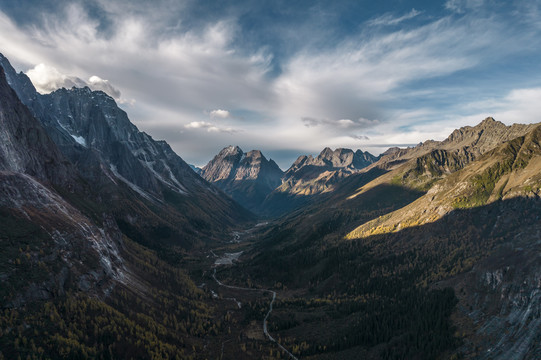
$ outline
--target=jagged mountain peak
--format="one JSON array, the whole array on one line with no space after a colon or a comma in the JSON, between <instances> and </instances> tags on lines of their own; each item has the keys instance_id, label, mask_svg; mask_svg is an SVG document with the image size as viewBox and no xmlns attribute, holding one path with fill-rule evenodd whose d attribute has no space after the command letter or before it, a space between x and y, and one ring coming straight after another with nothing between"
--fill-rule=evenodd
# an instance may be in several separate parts
<instances>
[{"instance_id":1,"label":"jagged mountain peak","mask_svg":"<svg viewBox=\"0 0 541 360\"><path fill-rule=\"evenodd\" d=\"M487 117L475 126L465 126L455 130L443 141L428 140L421 143L414 147L405 148L401 149L396 147L389 149L382 154L377 166L389 169L399 165L407 161L423 157L429 157L436 152L446 158L450 156L456 159L451 161L459 160L458 168L460 168L469 162L474 160L481 155L495 148L505 142L524 135L535 128L538 124L515 124L508 126L492 117Z\"/></svg>"},{"instance_id":2,"label":"jagged mountain peak","mask_svg":"<svg viewBox=\"0 0 541 360\"><path fill-rule=\"evenodd\" d=\"M61 154L43 129L39 121L35 119L27 107L22 104L14 91L7 82L4 70L0 66L0 136L1 140L0 149L0 169L28 174L40 180L57 185L66 184L73 179L74 168Z\"/></svg>"},{"instance_id":3,"label":"jagged mountain peak","mask_svg":"<svg viewBox=\"0 0 541 360\"><path fill-rule=\"evenodd\" d=\"M4 241L4 251L8 243L18 247L21 240L28 245L34 242L41 251L36 251L34 261L39 262L41 267L31 267L42 274L42 280L34 282L34 278L21 287L20 279L28 279L27 270L21 271L21 267L14 267L2 278L2 288L11 290L10 296L3 295L4 306L17 307L29 301L51 299L56 292L62 294L68 286L86 291L104 286L113 278L123 282L123 265L117 250L118 241L122 234L104 213L104 224L93 221L65 200L74 196L87 195L88 186L81 181L76 169L64 156L48 135L40 122L20 100L13 89L7 82L3 67L0 67L0 210L1 214L0 229L4 237L12 241ZM36 229L25 239L16 234L23 229ZM69 272L70 277L77 280L70 285L65 282ZM9 225L15 221L19 226ZM89 259L85 263L80 259ZM18 287L13 287L14 280Z\"/></svg>"},{"instance_id":4,"label":"jagged mountain peak","mask_svg":"<svg viewBox=\"0 0 541 360\"><path fill-rule=\"evenodd\" d=\"M342 148L338 148L333 151L333 150L328 147L326 147L318 156L316 159L324 162L335 167L340 167L349 166L353 160L354 152L350 149Z\"/></svg>"},{"instance_id":5,"label":"jagged mountain peak","mask_svg":"<svg viewBox=\"0 0 541 360\"><path fill-rule=\"evenodd\" d=\"M35 102L38 96L37 92L29 77L21 71L22 72L17 73L10 63L8 59L0 53L0 67L4 68L5 75L7 82L15 91L17 95L22 102L27 105L31 102Z\"/></svg>"},{"instance_id":6,"label":"jagged mountain peak","mask_svg":"<svg viewBox=\"0 0 541 360\"><path fill-rule=\"evenodd\" d=\"M323 168L327 170L344 168L359 169L366 167L377 160L377 158L369 153L361 150L354 151L347 148L338 148L334 150L326 146L315 159L310 155L305 155L299 156L292 166L288 169L287 173L291 174L305 166L309 166Z\"/></svg>"},{"instance_id":7,"label":"jagged mountain peak","mask_svg":"<svg viewBox=\"0 0 541 360\"><path fill-rule=\"evenodd\" d=\"M165 141L156 141L149 135L138 130L123 110L119 108L113 98L101 91L92 91L89 87L57 90L48 94L38 94L32 86L33 94L25 95L30 86L24 86L30 80L23 74L18 75L5 58L0 58L1 65L11 77L13 88L21 100L41 123L52 140L65 158L75 165L81 176L100 194L99 201L104 201L115 210L115 217L133 231L140 233L143 238L150 235L152 226L162 226L169 230L162 236L154 237L152 241L169 241L167 233L180 235L176 239L181 239L195 228L194 224L207 223L209 232L229 226L237 219L250 218L249 214L236 203L198 176L171 148ZM134 212L139 213L140 219L134 221ZM182 245L190 246L186 240ZM150 201L152 208L146 206Z\"/></svg>"},{"instance_id":8,"label":"jagged mountain peak","mask_svg":"<svg viewBox=\"0 0 541 360\"><path fill-rule=\"evenodd\" d=\"M245 154L247 158L252 158L256 159L261 158L266 159L263 155L261 151L259 150L252 150Z\"/></svg>"},{"instance_id":9,"label":"jagged mountain peak","mask_svg":"<svg viewBox=\"0 0 541 360\"><path fill-rule=\"evenodd\" d=\"M228 156L240 154L244 154L243 153L242 149L238 146L236 146L230 145L226 147L219 152L218 156Z\"/></svg>"},{"instance_id":10,"label":"jagged mountain peak","mask_svg":"<svg viewBox=\"0 0 541 360\"><path fill-rule=\"evenodd\" d=\"M74 86L68 89L63 87L53 91L51 94L58 93L72 93L85 98L91 97L92 98L102 99L104 101L109 102L113 105L117 106L117 104L113 97L101 90L94 90L87 86L80 87Z\"/></svg>"},{"instance_id":11,"label":"jagged mountain peak","mask_svg":"<svg viewBox=\"0 0 541 360\"><path fill-rule=\"evenodd\" d=\"M267 159L260 150L252 150L244 154L239 146L228 146L220 151L201 171L201 176L208 181L215 184L230 195L242 205L251 210L257 211L259 205L270 192L280 185L283 172L272 159Z\"/></svg>"},{"instance_id":12,"label":"jagged mountain peak","mask_svg":"<svg viewBox=\"0 0 541 360\"><path fill-rule=\"evenodd\" d=\"M325 147L318 156L318 157L325 158L332 156L334 153L334 152L331 148L327 147Z\"/></svg>"},{"instance_id":13,"label":"jagged mountain peak","mask_svg":"<svg viewBox=\"0 0 541 360\"><path fill-rule=\"evenodd\" d=\"M533 129L535 125L521 124L515 124L508 126L501 122L496 120L492 117L488 117L473 127L469 126L462 127L453 131L450 136L439 144L437 142L435 147L440 147L446 150L468 148L473 152L477 154L482 154L494 148L504 142L525 134Z\"/></svg>"},{"instance_id":14,"label":"jagged mountain peak","mask_svg":"<svg viewBox=\"0 0 541 360\"><path fill-rule=\"evenodd\" d=\"M291 168L295 168L304 164L306 161L313 160L313 159L312 155L300 155L292 165Z\"/></svg>"},{"instance_id":15,"label":"jagged mountain peak","mask_svg":"<svg viewBox=\"0 0 541 360\"><path fill-rule=\"evenodd\" d=\"M334 191L336 184L344 178L365 168L378 160L379 158L361 150L354 151L347 148L338 148L334 150L326 146L317 157L306 155L299 156L293 164L286 172L281 185L277 188L268 196L263 205L265 213L276 215L280 214L306 203L310 197L317 195Z\"/></svg>"},{"instance_id":16,"label":"jagged mountain peak","mask_svg":"<svg viewBox=\"0 0 541 360\"><path fill-rule=\"evenodd\" d=\"M492 124L497 122L501 124L501 122L495 120L493 117L490 116L486 118L479 124Z\"/></svg>"},{"instance_id":17,"label":"jagged mountain peak","mask_svg":"<svg viewBox=\"0 0 541 360\"><path fill-rule=\"evenodd\" d=\"M221 181L229 179L235 172L244 154L240 147L231 145L224 148L206 165L201 169L201 173L200 175L208 181L213 182Z\"/></svg>"}]
</instances>

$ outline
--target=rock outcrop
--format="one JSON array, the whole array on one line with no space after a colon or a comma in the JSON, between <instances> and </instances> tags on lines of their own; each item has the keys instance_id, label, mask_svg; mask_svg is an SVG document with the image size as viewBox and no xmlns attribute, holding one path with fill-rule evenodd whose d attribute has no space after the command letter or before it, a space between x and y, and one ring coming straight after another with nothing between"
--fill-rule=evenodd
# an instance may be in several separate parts
<instances>
[{"instance_id":1,"label":"rock outcrop","mask_svg":"<svg viewBox=\"0 0 541 360\"><path fill-rule=\"evenodd\" d=\"M268 194L281 184L281 179L284 173L272 159L267 160L260 150L253 150L245 153L237 146L229 146L220 151L201 171L201 176L222 189L243 206L252 211L259 212L261 204Z\"/></svg>"},{"instance_id":2,"label":"rock outcrop","mask_svg":"<svg viewBox=\"0 0 541 360\"><path fill-rule=\"evenodd\" d=\"M376 162L378 158L369 153L360 150L354 151L350 149L339 148L334 151L326 147L316 158L308 155L300 156L286 172L281 185L270 194L262 205L263 213L274 216L283 214L296 208L305 205L320 195L334 191L336 185L343 179L359 171Z\"/></svg>"}]
</instances>

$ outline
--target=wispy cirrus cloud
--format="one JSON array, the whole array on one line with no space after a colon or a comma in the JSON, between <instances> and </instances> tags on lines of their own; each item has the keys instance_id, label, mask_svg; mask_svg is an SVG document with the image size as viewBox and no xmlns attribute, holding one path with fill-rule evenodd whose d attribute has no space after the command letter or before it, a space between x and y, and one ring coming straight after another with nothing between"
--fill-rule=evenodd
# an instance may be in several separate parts
<instances>
[{"instance_id":1,"label":"wispy cirrus cloud","mask_svg":"<svg viewBox=\"0 0 541 360\"><path fill-rule=\"evenodd\" d=\"M510 97L514 90L538 88L541 84L532 74L541 70L536 61L541 56L539 15L528 1L519 0L496 9L479 0L450 0L436 10L421 2L408 3L407 7L397 8L379 4L377 11L350 11L365 5L339 1L341 6L331 6L321 0L308 9L291 10L294 4L282 8L275 4L246 5L217 2L215 10L198 2L161 0L160 6L152 6L143 1L98 1L89 6L87 2L75 2L50 9L35 3L41 13L32 16L36 21L30 24L15 20L0 8L0 49L19 69L27 72L42 91L51 91L55 88L85 85L107 92L121 102L123 98L138 100L128 108L129 116L141 129L170 142L175 150L190 161L201 164L223 146L233 144L270 151L287 148L290 155L295 147L301 153L317 153L323 146L348 147L417 142L444 136L447 131L485 113L470 100L481 96L487 109L492 101L509 107L490 108L504 117L519 116L530 120L535 110L532 97L520 92L529 102L520 103ZM529 112L511 112L513 106L520 106ZM295 15L302 11L310 15L302 19ZM277 158L282 167L287 167L286 159ZM325 31L320 30L321 21L325 21Z\"/></svg>"},{"instance_id":2,"label":"wispy cirrus cloud","mask_svg":"<svg viewBox=\"0 0 541 360\"><path fill-rule=\"evenodd\" d=\"M413 8L411 11L401 16L396 17L392 14L388 13L368 21L366 25L373 26L390 26L397 25L407 20L409 20L417 16L423 12L417 10Z\"/></svg>"},{"instance_id":3,"label":"wispy cirrus cloud","mask_svg":"<svg viewBox=\"0 0 541 360\"><path fill-rule=\"evenodd\" d=\"M301 119L304 124L304 126L308 127L325 126L333 128L352 129L365 128L369 128L379 124L379 120L371 120L363 118L355 119L357 120L345 119L332 120L326 119L318 119L309 117L305 117Z\"/></svg>"},{"instance_id":4,"label":"wispy cirrus cloud","mask_svg":"<svg viewBox=\"0 0 541 360\"><path fill-rule=\"evenodd\" d=\"M485 0L447 0L444 5L446 9L460 14L465 12L470 9L476 9L481 8L484 4Z\"/></svg>"}]
</instances>

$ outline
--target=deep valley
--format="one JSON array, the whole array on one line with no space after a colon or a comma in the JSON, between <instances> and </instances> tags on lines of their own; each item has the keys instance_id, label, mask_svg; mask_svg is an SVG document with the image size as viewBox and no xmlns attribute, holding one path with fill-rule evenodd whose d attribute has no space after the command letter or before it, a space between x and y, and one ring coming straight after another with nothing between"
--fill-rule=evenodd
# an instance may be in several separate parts
<instances>
[{"instance_id":1,"label":"deep valley","mask_svg":"<svg viewBox=\"0 0 541 360\"><path fill-rule=\"evenodd\" d=\"M166 143L140 131L110 95L84 87L62 88L43 95L23 72L17 73L4 55L0 57L0 359L483 359L540 359L541 347L541 123L507 125L489 117L472 126L460 127L442 141L427 140L415 146L393 147L377 156L361 150L324 148L317 156L302 155L285 171L258 149L246 153L234 144L223 149L201 169L189 165Z\"/></svg>"}]
</instances>

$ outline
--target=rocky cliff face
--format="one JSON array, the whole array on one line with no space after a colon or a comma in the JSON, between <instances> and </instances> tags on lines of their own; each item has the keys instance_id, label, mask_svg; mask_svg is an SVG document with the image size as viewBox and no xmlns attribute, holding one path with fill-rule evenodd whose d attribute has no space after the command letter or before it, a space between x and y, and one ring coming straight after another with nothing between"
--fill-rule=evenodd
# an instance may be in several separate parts
<instances>
[{"instance_id":1,"label":"rocky cliff face","mask_svg":"<svg viewBox=\"0 0 541 360\"><path fill-rule=\"evenodd\" d=\"M378 158L369 153L358 150L354 152L350 149L339 148L334 151L327 147L316 157L308 156L304 155L299 157L295 162L286 172L284 177L286 181L290 179L309 180L315 179L321 174L328 171L339 171L343 173L352 173L362 169L375 162Z\"/></svg>"},{"instance_id":2,"label":"rocky cliff face","mask_svg":"<svg viewBox=\"0 0 541 360\"><path fill-rule=\"evenodd\" d=\"M466 126L452 132L448 138L441 142L440 147L447 150L467 147L472 149L472 152L482 154L496 147L505 142L523 135L533 130L536 126L535 124L515 124L507 126L491 117L490 116L474 127Z\"/></svg>"},{"instance_id":3,"label":"rocky cliff face","mask_svg":"<svg viewBox=\"0 0 541 360\"><path fill-rule=\"evenodd\" d=\"M74 167L64 157L56 146L51 146L52 142L40 123L34 118L28 108L19 101L16 94L7 83L3 69L0 67L0 76L1 80L0 87L0 126L2 130L0 134L0 169L15 172L28 174L39 180L52 184L61 185L67 184L73 180Z\"/></svg>"},{"instance_id":4,"label":"rocky cliff face","mask_svg":"<svg viewBox=\"0 0 541 360\"><path fill-rule=\"evenodd\" d=\"M229 146L220 151L201 171L201 176L222 189L242 205L255 212L259 212L261 203L270 192L280 185L283 172L272 159L267 160L260 150L253 150L245 153L237 146Z\"/></svg>"},{"instance_id":5,"label":"rocky cliff face","mask_svg":"<svg viewBox=\"0 0 541 360\"><path fill-rule=\"evenodd\" d=\"M508 126L490 117L488 117L475 126L467 126L454 130L444 141L438 141L428 140L414 147L405 149L395 148L388 149L374 166L390 169L409 160L418 158L424 156L428 158L436 156L445 161L445 157L449 156L458 161L456 168L458 170L481 155L495 148L505 142L524 135L532 130L537 126L534 124L515 124ZM439 153L439 155L433 155L434 152ZM453 163L453 159L449 160Z\"/></svg>"},{"instance_id":6,"label":"rocky cliff face","mask_svg":"<svg viewBox=\"0 0 541 360\"><path fill-rule=\"evenodd\" d=\"M147 234L155 240L161 237L152 235L157 227L168 231L159 230L165 241L186 238L186 234L194 234L199 230L212 231L224 228L249 217L248 213L237 204L197 175L164 141L157 141L131 123L124 111L119 108L113 99L103 92L83 88L61 89L45 95L37 93L27 76L21 73L17 74L5 57L0 55L0 64L5 69L10 86L17 92L23 102L40 121L65 158L75 165L81 174L92 186L99 197L96 201L105 203L112 210L126 232ZM193 241L199 241L194 236Z\"/></svg>"},{"instance_id":7,"label":"rocky cliff face","mask_svg":"<svg viewBox=\"0 0 541 360\"><path fill-rule=\"evenodd\" d=\"M512 360L535 358L535 354L539 352L541 346L536 341L541 333L541 263L539 237L540 226L529 228L527 233L518 234L505 246L481 262L469 272L440 284L454 287L460 302L454 318L462 333L464 344L458 351L463 353L465 358Z\"/></svg>"},{"instance_id":8,"label":"rocky cliff face","mask_svg":"<svg viewBox=\"0 0 541 360\"><path fill-rule=\"evenodd\" d=\"M88 88L61 89L43 96L41 101L48 104L48 111L39 116L56 129L54 139L68 157L80 166L90 179L93 175L87 169L101 168L106 175L121 178L134 189L162 200L161 188L162 185L180 194L186 194L190 192L206 191L207 185L198 177L194 176L190 167L163 141L154 141L148 134L139 131L129 120L125 112L119 109L112 98L100 91L92 91Z\"/></svg>"},{"instance_id":9,"label":"rocky cliff face","mask_svg":"<svg viewBox=\"0 0 541 360\"><path fill-rule=\"evenodd\" d=\"M77 171L64 157L46 133L39 121L34 118L28 108L22 104L6 81L4 71L0 68L0 221L0 239L3 243L0 255L2 261L0 295L4 306L17 307L29 301L49 298L65 292L68 288L102 292L114 284L114 280L125 281L124 268L117 248L121 240L121 233L111 219L104 215L101 222L95 223L62 198L55 189L61 189L65 192L81 191L84 186L79 183Z\"/></svg>"},{"instance_id":10,"label":"rocky cliff face","mask_svg":"<svg viewBox=\"0 0 541 360\"><path fill-rule=\"evenodd\" d=\"M206 179L210 182L224 181L229 179L234 176L244 154L240 147L236 146L230 146L223 149L205 166L203 168L201 173L202 177Z\"/></svg>"},{"instance_id":11,"label":"rocky cliff face","mask_svg":"<svg viewBox=\"0 0 541 360\"><path fill-rule=\"evenodd\" d=\"M308 156L304 155L299 157L290 168L286 171L281 185L270 194L262 205L264 213L272 215L278 215L283 214L295 208L306 204L319 195L332 192L337 184L343 179L365 168L379 159L369 153L358 150L354 152L350 149L339 148L333 151L329 148L325 148L317 157Z\"/></svg>"}]
</instances>

